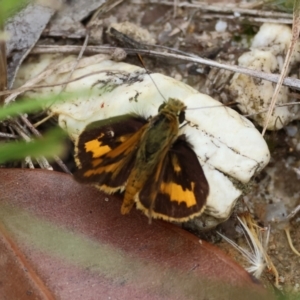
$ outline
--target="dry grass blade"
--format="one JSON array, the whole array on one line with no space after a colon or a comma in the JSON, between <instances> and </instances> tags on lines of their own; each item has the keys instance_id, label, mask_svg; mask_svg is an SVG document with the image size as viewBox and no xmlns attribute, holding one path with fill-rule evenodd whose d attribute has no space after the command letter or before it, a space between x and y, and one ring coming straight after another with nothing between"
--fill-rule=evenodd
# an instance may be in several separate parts
<instances>
[{"instance_id":1,"label":"dry grass blade","mask_svg":"<svg viewBox=\"0 0 300 300\"><path fill-rule=\"evenodd\" d=\"M38 130L34 127L26 117L22 116L20 117L23 122L31 131L36 137L42 137L42 136ZM71 173L68 168L59 157L55 155L53 157L56 162L61 168L65 173L70 174L72 174Z\"/></svg>"},{"instance_id":2,"label":"dry grass blade","mask_svg":"<svg viewBox=\"0 0 300 300\"><path fill-rule=\"evenodd\" d=\"M11 121L12 124L11 125L14 129L24 141L29 142L33 141L32 140L27 131L17 120ZM39 165L42 169L53 170L52 166L51 166L46 158L42 156L38 157L36 157L36 160ZM28 159L27 160L28 162Z\"/></svg>"},{"instance_id":3,"label":"dry grass blade","mask_svg":"<svg viewBox=\"0 0 300 300\"><path fill-rule=\"evenodd\" d=\"M284 230L286 234L288 242L289 245L292 251L298 256L300 256L300 254L296 249L293 244L293 242L290 233L290 227L289 223L287 223L287 224L284 228ZM297 207L293 209L293 211L282 221L284 222L289 222L300 210L300 205L297 206Z\"/></svg>"},{"instance_id":4,"label":"dry grass blade","mask_svg":"<svg viewBox=\"0 0 300 300\"><path fill-rule=\"evenodd\" d=\"M266 131L270 118L274 110L277 98L285 76L286 76L292 55L295 49L296 44L298 40L300 29L300 2L299 0L295 0L294 3L293 23L292 34L292 39L288 50L286 56L282 70L271 100L270 106L267 115L264 127L262 133L262 135L264 135Z\"/></svg>"},{"instance_id":5,"label":"dry grass blade","mask_svg":"<svg viewBox=\"0 0 300 300\"><path fill-rule=\"evenodd\" d=\"M83 55L88 43L89 39L89 34L86 34L84 42L78 55L76 60L73 65L71 70L67 79L68 82L72 76L72 75L77 67ZM67 85L67 83L65 83L62 87L61 91L64 91Z\"/></svg>"},{"instance_id":6,"label":"dry grass blade","mask_svg":"<svg viewBox=\"0 0 300 300\"><path fill-rule=\"evenodd\" d=\"M53 66L42 72L37 76L33 78L28 81L22 86L19 88L15 90L8 91L1 93L0 91L0 95L5 94L11 94L5 100L5 104L7 104L15 100L15 98L26 91L31 90L36 88L49 87L50 87L50 85L44 86L36 86L36 84L42 81L49 76L54 73L59 74L70 72L72 70L74 63L72 60L71 62L60 64L62 63L58 63ZM79 65L78 63L78 68L81 68L90 64L91 60L94 63L98 61L102 61L104 59L102 54L98 56L96 55L92 57L86 57L80 60ZM60 85L71 82L72 81L66 81L68 82L63 82L55 85L55 86ZM99 71L102 72L104 71Z\"/></svg>"},{"instance_id":7,"label":"dry grass blade","mask_svg":"<svg viewBox=\"0 0 300 300\"><path fill-rule=\"evenodd\" d=\"M191 4L188 0L177 4L178 7L193 8L197 9L211 12L224 13L237 13L250 15L267 17L278 18L291 18L291 14L271 11L264 11L259 8L262 3L260 2L254 4L252 3L245 3L239 5L235 3L226 3L222 2L218 4L217 2L212 4L194 1ZM164 1L150 0L151 3L161 4L163 5L174 6L174 1ZM141 4L140 0L135 1L135 3ZM254 8L258 6L258 9Z\"/></svg>"},{"instance_id":8,"label":"dry grass blade","mask_svg":"<svg viewBox=\"0 0 300 300\"><path fill-rule=\"evenodd\" d=\"M241 253L249 262L250 266L245 269L252 274L259 279L266 266L274 274L275 278L275 285L278 286L279 284L279 276L277 270L274 265L267 253L268 244L270 232L270 227L266 228L261 228L253 219L249 213L241 215L238 219L243 230L245 238L249 247L250 251L238 245L234 242L223 235L219 233L218 234Z\"/></svg>"},{"instance_id":9,"label":"dry grass blade","mask_svg":"<svg viewBox=\"0 0 300 300\"><path fill-rule=\"evenodd\" d=\"M129 54L135 55L137 53L149 56L167 59L176 59L180 61L193 62L193 63L207 65L213 67L243 74L277 83L279 79L279 75L267 73L234 65L229 65L222 63L217 62L194 55L190 55L189 53L182 55L171 53L166 53L157 51L141 49L133 49L123 48ZM59 52L70 53L79 53L81 46L64 46L60 47L42 46L37 46L31 53L55 53ZM97 53L110 54L118 48L114 47L100 46L88 46L85 53L93 54ZM288 86L295 89L300 90L300 80L295 78L287 77L283 81L283 85Z\"/></svg>"},{"instance_id":10,"label":"dry grass blade","mask_svg":"<svg viewBox=\"0 0 300 300\"><path fill-rule=\"evenodd\" d=\"M296 249L293 244L290 233L290 229L291 228L288 227L284 228L288 241L290 247L293 252L294 253L298 256L300 256L300 254Z\"/></svg>"}]
</instances>

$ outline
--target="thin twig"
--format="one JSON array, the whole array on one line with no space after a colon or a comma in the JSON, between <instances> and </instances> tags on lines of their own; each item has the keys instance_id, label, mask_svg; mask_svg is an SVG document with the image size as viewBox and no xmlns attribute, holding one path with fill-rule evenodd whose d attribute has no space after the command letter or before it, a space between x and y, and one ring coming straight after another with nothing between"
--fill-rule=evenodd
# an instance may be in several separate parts
<instances>
[{"instance_id":1,"label":"thin twig","mask_svg":"<svg viewBox=\"0 0 300 300\"><path fill-rule=\"evenodd\" d=\"M30 142L31 141L31 137L30 139L29 134L25 128L21 126L17 120L15 119L16 120L11 120L10 123L12 124L10 124L12 128L16 131L21 138L27 142Z\"/></svg>"},{"instance_id":2,"label":"thin twig","mask_svg":"<svg viewBox=\"0 0 300 300\"><path fill-rule=\"evenodd\" d=\"M43 156L38 156L40 157L35 157L35 158L37 162L40 166L42 168L53 171L53 167L49 164L48 160Z\"/></svg>"},{"instance_id":3,"label":"thin twig","mask_svg":"<svg viewBox=\"0 0 300 300\"><path fill-rule=\"evenodd\" d=\"M78 55L75 62L74 63L70 72L68 75L67 79L66 81L70 80L70 79L72 76L79 63L80 59L81 59L86 48L88 43L89 38L89 34L86 34L84 42ZM62 87L61 91L62 93L65 89L67 85L68 84L64 84Z\"/></svg>"},{"instance_id":4,"label":"thin twig","mask_svg":"<svg viewBox=\"0 0 300 300\"><path fill-rule=\"evenodd\" d=\"M282 223L286 223L290 221L300 210L300 205L296 206L291 212L291 213L281 220Z\"/></svg>"},{"instance_id":5,"label":"thin twig","mask_svg":"<svg viewBox=\"0 0 300 300\"><path fill-rule=\"evenodd\" d=\"M18 138L18 136L13 134L6 133L0 132L0 137L9 138L14 139Z\"/></svg>"},{"instance_id":6,"label":"thin twig","mask_svg":"<svg viewBox=\"0 0 300 300\"><path fill-rule=\"evenodd\" d=\"M268 23L287 24L291 24L293 23L292 19L280 18L281 19L273 18L254 17L244 16L227 15L223 14L215 14L209 13L211 14L201 14L201 19L204 20L220 19L224 20L228 19L229 20L234 20L237 22L242 23L246 22L250 24L257 23Z\"/></svg>"},{"instance_id":7,"label":"thin twig","mask_svg":"<svg viewBox=\"0 0 300 300\"><path fill-rule=\"evenodd\" d=\"M27 165L30 169L34 169L35 168L31 158L32 157L28 156L26 158L25 156L24 162L25 160L25 165Z\"/></svg>"},{"instance_id":8,"label":"thin twig","mask_svg":"<svg viewBox=\"0 0 300 300\"><path fill-rule=\"evenodd\" d=\"M3 95L13 94L17 94L19 95L27 91L38 89L54 87L59 86L77 81L88 77L94 75L106 72L108 72L108 70L98 70L100 71L91 72L87 74L75 78L67 81L63 81L58 83L45 85L35 85L29 86L27 83L20 87L16 89L7 91L0 92L0 96ZM117 74L119 74L124 71L114 71L109 70L109 72L112 74L114 72Z\"/></svg>"},{"instance_id":9,"label":"thin twig","mask_svg":"<svg viewBox=\"0 0 300 300\"><path fill-rule=\"evenodd\" d=\"M247 269L249 272L253 274L256 278L260 277L266 265L270 271L272 271L275 277L275 283L277 287L279 283L279 277L278 272L267 252L270 231L270 227L264 228L259 227L253 219L250 214L247 213L237 217L239 221L244 234L245 239L249 247L250 251L238 245L234 242L218 232L217 233L221 236L236 249L249 261L250 265ZM263 235L264 232L267 235Z\"/></svg>"},{"instance_id":10,"label":"thin twig","mask_svg":"<svg viewBox=\"0 0 300 300\"><path fill-rule=\"evenodd\" d=\"M290 102L288 103L281 104L277 104L276 103L275 108L278 108L288 106L300 105L300 102ZM269 111L269 108L263 110L261 110L255 113L251 114L246 114L242 116L246 117L251 117L255 115L262 114L260 113L265 113Z\"/></svg>"},{"instance_id":11,"label":"thin twig","mask_svg":"<svg viewBox=\"0 0 300 300\"><path fill-rule=\"evenodd\" d=\"M71 45L65 45L61 46L53 45L36 45L33 49L30 54L42 54L61 53L74 54L78 54L83 46ZM86 47L85 53L89 55L94 54L106 54L111 55L114 49L116 49L115 47L99 46L91 46L91 45Z\"/></svg>"},{"instance_id":12,"label":"thin twig","mask_svg":"<svg viewBox=\"0 0 300 300\"><path fill-rule=\"evenodd\" d=\"M283 13L271 11L266 11L259 9L254 9L244 8L235 4L228 4L224 3L216 4L211 5L203 2L199 2L193 1L193 3L187 2L179 2L177 6L179 7L196 8L200 10L221 13L219 12L228 13L236 13L250 15L267 17L278 18L288 18L292 19L292 15L288 13ZM174 6L173 1L150 0L149 2L151 3L170 6ZM132 0L132 3L136 3L141 4L141 2Z\"/></svg>"},{"instance_id":13,"label":"thin twig","mask_svg":"<svg viewBox=\"0 0 300 300\"><path fill-rule=\"evenodd\" d=\"M173 0L173 18L175 19L177 15L178 1L179 0Z\"/></svg>"},{"instance_id":14,"label":"thin twig","mask_svg":"<svg viewBox=\"0 0 300 300\"><path fill-rule=\"evenodd\" d=\"M57 114L54 113L49 113L49 115L48 115L41 120L33 124L34 127L36 128L48 120L52 118Z\"/></svg>"},{"instance_id":15,"label":"thin twig","mask_svg":"<svg viewBox=\"0 0 300 300\"><path fill-rule=\"evenodd\" d=\"M18 89L11 94L5 99L5 103L6 105L11 102L15 100L16 97L23 93L23 89L25 89L33 86L39 82L40 82L54 73L58 74L62 73L66 73L72 70L73 65L73 61L67 63L63 63L59 62L52 67L41 73L37 76L27 81L21 88L22 89ZM104 59L102 55L96 55L91 58L92 57L86 57L80 61L79 66L82 67L90 64L91 62L96 63L102 61Z\"/></svg>"},{"instance_id":16,"label":"thin twig","mask_svg":"<svg viewBox=\"0 0 300 300\"><path fill-rule=\"evenodd\" d=\"M298 39L300 31L300 2L299 0L295 0L294 3L293 25L292 32L292 39L290 43L290 45L287 52L280 76L275 88L271 101L267 115L265 121L264 127L262 133L263 137L267 129L270 118L273 113L278 95L284 79L288 71L289 64L296 46Z\"/></svg>"},{"instance_id":17,"label":"thin twig","mask_svg":"<svg viewBox=\"0 0 300 300\"><path fill-rule=\"evenodd\" d=\"M181 61L192 62L198 64L208 65L209 66L227 70L232 72L244 74L255 77L272 82L277 83L279 79L279 75L275 74L267 73L261 71L250 69L243 67L234 65L230 65L224 64L204 58L199 57L195 55L188 54L186 55L182 55L171 53L160 52L151 50L139 49L134 49L124 48L127 54L134 55L137 53L150 56L162 58L172 59L176 59ZM290 77L286 77L283 81L283 85L295 89L300 90L300 80L295 78ZM100 46L95 46L92 48L87 47L87 50L96 51L95 53L103 53L107 54L108 51L116 49L116 47Z\"/></svg>"},{"instance_id":18,"label":"thin twig","mask_svg":"<svg viewBox=\"0 0 300 300\"><path fill-rule=\"evenodd\" d=\"M288 220L292 219L300 210L300 205L297 206L297 207L293 209L293 210L287 217Z\"/></svg>"},{"instance_id":19,"label":"thin twig","mask_svg":"<svg viewBox=\"0 0 300 300\"><path fill-rule=\"evenodd\" d=\"M12 120L11 123L11 125L14 129L26 142L30 142L32 139L31 139L26 131L26 129L21 126L17 120ZM36 160L40 166L42 168L50 170L54 170L53 169L45 157L41 156L37 158L36 159Z\"/></svg>"},{"instance_id":20,"label":"thin twig","mask_svg":"<svg viewBox=\"0 0 300 300\"><path fill-rule=\"evenodd\" d=\"M288 241L289 245L291 249L296 255L300 256L300 254L296 249L293 244L290 234L290 229L291 228L287 227L285 228L284 228Z\"/></svg>"},{"instance_id":21,"label":"thin twig","mask_svg":"<svg viewBox=\"0 0 300 300\"><path fill-rule=\"evenodd\" d=\"M35 136L40 137L42 137L41 133L34 127L28 119L23 116L20 116L21 119ZM72 174L71 173L67 167L59 157L55 155L53 157L56 162L62 169L62 170L68 174Z\"/></svg>"}]
</instances>

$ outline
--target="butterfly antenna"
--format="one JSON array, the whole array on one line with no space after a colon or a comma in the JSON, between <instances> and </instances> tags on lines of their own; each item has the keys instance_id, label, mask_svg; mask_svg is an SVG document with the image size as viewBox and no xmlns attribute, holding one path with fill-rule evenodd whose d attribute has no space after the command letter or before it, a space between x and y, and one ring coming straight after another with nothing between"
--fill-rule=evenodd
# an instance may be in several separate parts
<instances>
[{"instance_id":1,"label":"butterfly antenna","mask_svg":"<svg viewBox=\"0 0 300 300\"><path fill-rule=\"evenodd\" d=\"M138 52L137 55L137 56L140 62L144 68L146 72L149 76L151 80L161 96L164 100L165 102L166 100L165 98L159 89L157 85L153 79L148 69L147 69L141 56Z\"/></svg>"},{"instance_id":2,"label":"butterfly antenna","mask_svg":"<svg viewBox=\"0 0 300 300\"><path fill-rule=\"evenodd\" d=\"M109 30L109 34L119 41L120 42L125 45L126 48L135 49L139 48L146 49L144 44L138 42L132 38L121 32L112 27L110 27ZM149 71L147 69L140 54L138 53L136 53L138 59L151 79L151 80L158 91L162 98L166 101L165 97L163 96L158 87L151 76Z\"/></svg>"},{"instance_id":3,"label":"butterfly antenna","mask_svg":"<svg viewBox=\"0 0 300 300\"><path fill-rule=\"evenodd\" d=\"M241 103L234 101L230 102L226 104L224 104L209 106L196 107L190 108L185 109L188 110L196 110L200 109L215 108L226 107L224 108L229 107L233 107L238 105Z\"/></svg>"}]
</instances>

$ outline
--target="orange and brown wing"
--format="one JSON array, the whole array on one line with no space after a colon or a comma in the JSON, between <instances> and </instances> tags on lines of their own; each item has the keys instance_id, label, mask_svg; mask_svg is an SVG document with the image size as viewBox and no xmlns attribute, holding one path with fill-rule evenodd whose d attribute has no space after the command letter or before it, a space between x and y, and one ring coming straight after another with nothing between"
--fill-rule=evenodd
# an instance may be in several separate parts
<instances>
[{"instance_id":1,"label":"orange and brown wing","mask_svg":"<svg viewBox=\"0 0 300 300\"><path fill-rule=\"evenodd\" d=\"M75 159L78 169L74 174L75 179L84 183L95 184L104 191L110 193L123 189L134 164L139 142L142 135L147 125L145 119L126 115L90 123L80 135L75 146Z\"/></svg>"},{"instance_id":2,"label":"orange and brown wing","mask_svg":"<svg viewBox=\"0 0 300 300\"><path fill-rule=\"evenodd\" d=\"M161 218L165 220L172 221L184 222L192 218L201 214L204 210L209 192L209 186L202 168L196 155L189 144L185 139L184 136L180 136L156 168L155 173L147 181L143 188L140 192L136 200L137 204L137 208L142 209L147 216L154 218ZM153 177L158 179L153 181ZM152 196L156 194L156 198Z\"/></svg>"}]
</instances>

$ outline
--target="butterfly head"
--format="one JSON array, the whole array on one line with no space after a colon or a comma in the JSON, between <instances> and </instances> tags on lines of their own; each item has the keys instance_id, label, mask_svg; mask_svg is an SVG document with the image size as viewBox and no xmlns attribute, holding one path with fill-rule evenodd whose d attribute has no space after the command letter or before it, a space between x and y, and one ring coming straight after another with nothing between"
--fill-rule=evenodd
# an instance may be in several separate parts
<instances>
[{"instance_id":1,"label":"butterfly head","mask_svg":"<svg viewBox=\"0 0 300 300\"><path fill-rule=\"evenodd\" d=\"M160 105L159 109L158 110L159 113L166 113L175 115L178 119L179 124L183 123L185 120L185 113L186 107L184 103L174 98L169 98L167 101Z\"/></svg>"}]
</instances>

